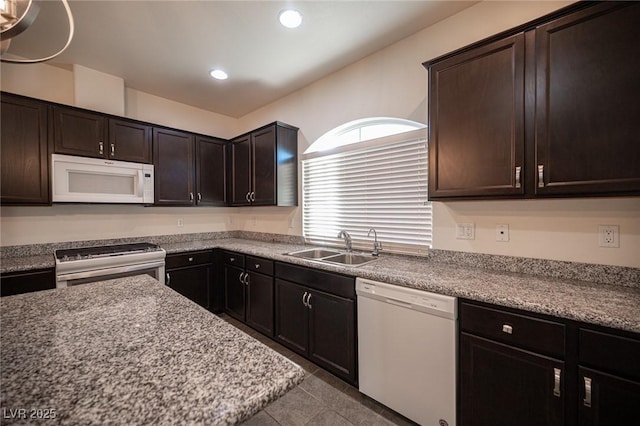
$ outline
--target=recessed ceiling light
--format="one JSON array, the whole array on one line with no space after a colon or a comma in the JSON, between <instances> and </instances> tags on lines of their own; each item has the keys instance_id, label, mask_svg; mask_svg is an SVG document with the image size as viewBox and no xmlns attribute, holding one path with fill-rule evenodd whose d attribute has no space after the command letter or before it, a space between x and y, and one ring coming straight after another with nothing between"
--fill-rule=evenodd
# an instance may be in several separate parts
<instances>
[{"instance_id":1,"label":"recessed ceiling light","mask_svg":"<svg viewBox=\"0 0 640 426\"><path fill-rule=\"evenodd\" d=\"M302 22L302 16L300 12L296 10L292 9L288 9L280 12L279 16L279 20L282 25L288 28L296 28L300 26Z\"/></svg>"},{"instance_id":2,"label":"recessed ceiling light","mask_svg":"<svg viewBox=\"0 0 640 426\"><path fill-rule=\"evenodd\" d=\"M214 69L210 71L211 78L212 77L219 80L224 80L228 78L228 74L222 70L218 69Z\"/></svg>"}]
</instances>

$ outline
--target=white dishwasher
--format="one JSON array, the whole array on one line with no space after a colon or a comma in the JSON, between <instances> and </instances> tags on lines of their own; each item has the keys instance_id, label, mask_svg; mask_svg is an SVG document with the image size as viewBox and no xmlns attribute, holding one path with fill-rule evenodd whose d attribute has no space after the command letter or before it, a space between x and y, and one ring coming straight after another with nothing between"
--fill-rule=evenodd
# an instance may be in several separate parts
<instances>
[{"instance_id":1,"label":"white dishwasher","mask_svg":"<svg viewBox=\"0 0 640 426\"><path fill-rule=\"evenodd\" d=\"M422 425L454 426L456 422L457 311L456 298L369 280L357 277L356 284L358 319L358 342L359 390L404 416Z\"/></svg>"}]
</instances>

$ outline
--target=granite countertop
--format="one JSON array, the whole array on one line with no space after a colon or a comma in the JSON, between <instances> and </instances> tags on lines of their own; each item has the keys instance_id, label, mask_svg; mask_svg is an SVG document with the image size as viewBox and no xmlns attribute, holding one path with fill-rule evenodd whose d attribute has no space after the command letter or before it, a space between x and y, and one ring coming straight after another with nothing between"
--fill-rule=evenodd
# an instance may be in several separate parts
<instances>
[{"instance_id":1,"label":"granite countertop","mask_svg":"<svg viewBox=\"0 0 640 426\"><path fill-rule=\"evenodd\" d=\"M457 297L461 297L495 304L618 329L640 333L640 288L609 285L584 281L555 278L526 274L495 271L474 267L465 267L433 261L426 258L381 254L378 260L358 267L348 267L307 260L286 255L289 251L304 250L305 246L230 239L219 241L216 246L230 250L335 272ZM184 243L179 250L188 250Z\"/></svg>"},{"instance_id":2,"label":"granite countertop","mask_svg":"<svg viewBox=\"0 0 640 426\"><path fill-rule=\"evenodd\" d=\"M303 380L304 370L284 357L148 276L137 276L73 287L0 298L2 342L0 352L2 361L0 402L4 423L28 424L38 421L32 417L52 412L31 410L55 410L55 424L93 424L116 423L139 424L232 424L247 418ZM19 413L18 409L26 409L25 414L12 419L8 413Z\"/></svg>"},{"instance_id":3,"label":"granite countertop","mask_svg":"<svg viewBox=\"0 0 640 426\"><path fill-rule=\"evenodd\" d=\"M219 248L339 273L355 277L360 277L418 289L500 305L618 329L640 333L640 287L612 285L589 281L485 269L481 263L475 266L465 266L437 261L429 257L397 256L382 252L378 260L358 267L335 265L289 256L285 253L310 248L301 244L290 244L235 238L222 238L161 244L168 254L190 251ZM25 269L31 259L41 267L49 259L49 267L55 266L53 256L34 256L21 259L2 258L2 272Z\"/></svg>"}]
</instances>

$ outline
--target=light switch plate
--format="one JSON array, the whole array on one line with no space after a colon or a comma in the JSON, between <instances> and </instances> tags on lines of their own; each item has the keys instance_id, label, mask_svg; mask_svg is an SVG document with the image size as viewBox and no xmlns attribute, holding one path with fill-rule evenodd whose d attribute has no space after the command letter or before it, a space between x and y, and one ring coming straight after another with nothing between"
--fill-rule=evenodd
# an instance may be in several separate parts
<instances>
[{"instance_id":1,"label":"light switch plate","mask_svg":"<svg viewBox=\"0 0 640 426\"><path fill-rule=\"evenodd\" d=\"M475 227L474 223L456 223L456 239L472 240L476 239L475 238Z\"/></svg>"}]
</instances>

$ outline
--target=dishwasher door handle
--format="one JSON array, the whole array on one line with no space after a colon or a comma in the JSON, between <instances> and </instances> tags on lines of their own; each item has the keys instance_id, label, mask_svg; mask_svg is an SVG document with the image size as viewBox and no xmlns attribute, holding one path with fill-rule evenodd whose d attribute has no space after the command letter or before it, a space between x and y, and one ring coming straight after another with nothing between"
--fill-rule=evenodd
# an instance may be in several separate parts
<instances>
[{"instance_id":1,"label":"dishwasher door handle","mask_svg":"<svg viewBox=\"0 0 640 426\"><path fill-rule=\"evenodd\" d=\"M411 303L398 300L395 299L385 298L385 300L387 303L402 307L409 308L411 308L413 305Z\"/></svg>"}]
</instances>

